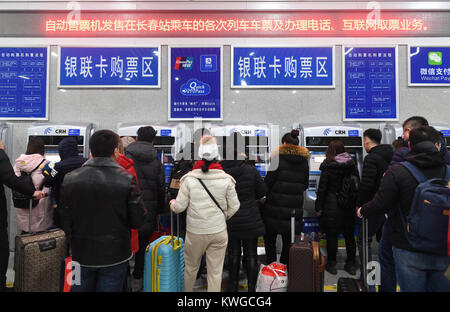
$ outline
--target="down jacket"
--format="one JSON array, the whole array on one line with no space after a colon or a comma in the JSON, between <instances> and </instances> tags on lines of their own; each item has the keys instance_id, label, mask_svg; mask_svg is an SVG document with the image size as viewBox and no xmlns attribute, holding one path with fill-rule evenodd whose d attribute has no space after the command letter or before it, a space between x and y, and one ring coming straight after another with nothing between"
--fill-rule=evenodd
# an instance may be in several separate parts
<instances>
[{"instance_id":1,"label":"down jacket","mask_svg":"<svg viewBox=\"0 0 450 312\"><path fill-rule=\"evenodd\" d=\"M131 159L134 163L134 168L137 174L140 189L142 193L145 208L148 214L147 219L143 227L139 229L140 234L144 236L149 236L153 233L157 214L163 210L165 197L165 179L163 166L161 162L157 157L157 152L152 143L142 141L138 141L133 143L132 143L127 147L125 156Z\"/></svg>"},{"instance_id":2,"label":"down jacket","mask_svg":"<svg viewBox=\"0 0 450 312\"><path fill-rule=\"evenodd\" d=\"M265 196L267 189L263 180L256 168L247 164L242 160L226 160L221 162L221 164L225 172L231 175L236 181L236 190L240 203L240 207L236 214L228 222L228 231L230 238L240 239L243 240L255 238L265 234L265 227L257 204L257 200Z\"/></svg>"},{"instance_id":3,"label":"down jacket","mask_svg":"<svg viewBox=\"0 0 450 312\"><path fill-rule=\"evenodd\" d=\"M268 188L268 193L266 202L263 211L263 218L267 231L279 233L290 233L291 229L291 219L292 211L295 210L295 224L296 234L300 234L302 230L303 202L303 193L308 188L309 178L309 169L308 160L310 156L308 149L296 145L284 144L275 149L272 155L270 167L265 178L265 182Z\"/></svg>"},{"instance_id":4,"label":"down jacket","mask_svg":"<svg viewBox=\"0 0 450 312\"><path fill-rule=\"evenodd\" d=\"M50 161L44 159L44 156L37 154L33 154L27 155L23 154L15 161L14 170L16 176L20 176L22 171L28 174L32 171L31 176L35 189L41 190L49 195L51 189L46 187L42 188L44 177L40 168L36 168L41 164L41 167ZM53 208L50 207L50 200L48 196L39 200L38 204L32 209L31 216L31 232L38 232L47 230L53 226ZM29 209L23 209L17 208L17 214L18 226L22 231L29 232L29 219L30 213Z\"/></svg>"},{"instance_id":5,"label":"down jacket","mask_svg":"<svg viewBox=\"0 0 450 312\"><path fill-rule=\"evenodd\" d=\"M201 235L206 234L213 234L221 232L227 229L227 225L226 220L228 220L238 211L240 204L235 188L235 179L220 169L212 169L210 167L209 172L203 173L201 169L195 169L182 177L180 183L180 188L173 209L174 213L180 213L187 209L187 231L192 233ZM198 180L201 179L219 204L223 211L222 213ZM202 164L202 161L197 162Z\"/></svg>"},{"instance_id":6,"label":"down jacket","mask_svg":"<svg viewBox=\"0 0 450 312\"><path fill-rule=\"evenodd\" d=\"M315 206L316 212L322 211L320 219L320 227L323 232L343 232L345 228L353 228L355 224L355 209L344 210L338 206L336 193L340 190L344 177L351 174L359 179L359 174L355 163L350 155L346 152L336 156L334 161L329 162L325 161L320 166L321 173Z\"/></svg>"}]
</instances>

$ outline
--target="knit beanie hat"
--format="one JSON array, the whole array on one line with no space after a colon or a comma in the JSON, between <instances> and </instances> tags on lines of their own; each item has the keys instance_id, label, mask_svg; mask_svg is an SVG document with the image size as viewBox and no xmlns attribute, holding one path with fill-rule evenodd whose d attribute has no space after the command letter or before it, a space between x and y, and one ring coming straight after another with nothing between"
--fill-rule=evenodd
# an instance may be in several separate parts
<instances>
[{"instance_id":1,"label":"knit beanie hat","mask_svg":"<svg viewBox=\"0 0 450 312\"><path fill-rule=\"evenodd\" d=\"M203 136L201 140L200 145L198 152L198 156L202 159L207 159L205 160L211 161L215 159L220 160L219 150L218 147L216 139L212 136L208 135L204 136Z\"/></svg>"}]
</instances>

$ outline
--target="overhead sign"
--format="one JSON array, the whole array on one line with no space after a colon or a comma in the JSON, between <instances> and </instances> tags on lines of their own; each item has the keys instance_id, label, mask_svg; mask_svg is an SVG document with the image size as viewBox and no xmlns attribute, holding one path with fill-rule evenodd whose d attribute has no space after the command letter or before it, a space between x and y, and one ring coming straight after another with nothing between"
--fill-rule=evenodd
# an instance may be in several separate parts
<instances>
[{"instance_id":1,"label":"overhead sign","mask_svg":"<svg viewBox=\"0 0 450 312\"><path fill-rule=\"evenodd\" d=\"M195 118L201 118L211 120L222 120L222 51L221 47L169 47L169 120L191 120Z\"/></svg>"},{"instance_id":2,"label":"overhead sign","mask_svg":"<svg viewBox=\"0 0 450 312\"><path fill-rule=\"evenodd\" d=\"M60 47L58 87L111 87L160 88L160 51L159 47L97 47L93 48L89 47Z\"/></svg>"},{"instance_id":3,"label":"overhead sign","mask_svg":"<svg viewBox=\"0 0 450 312\"><path fill-rule=\"evenodd\" d=\"M409 56L409 86L450 86L450 47L409 46L408 48Z\"/></svg>"},{"instance_id":4,"label":"overhead sign","mask_svg":"<svg viewBox=\"0 0 450 312\"><path fill-rule=\"evenodd\" d=\"M249 88L299 88L303 87L334 88L334 47L232 47L232 65L231 69L232 77L232 87Z\"/></svg>"},{"instance_id":5,"label":"overhead sign","mask_svg":"<svg viewBox=\"0 0 450 312\"><path fill-rule=\"evenodd\" d=\"M47 119L48 95L48 66L49 62L48 51L48 47L0 47L0 119L21 120L43 120Z\"/></svg>"},{"instance_id":6,"label":"overhead sign","mask_svg":"<svg viewBox=\"0 0 450 312\"><path fill-rule=\"evenodd\" d=\"M333 11L245 11L229 10L220 12L214 11L194 11L151 12L115 13L107 12L83 13L79 21L67 19L67 14L54 13L45 15L41 20L45 21L40 28L47 36L69 36L82 37L105 36L169 37L187 36L194 37L237 37L252 37L256 36L273 37L302 37L325 36L334 37L377 36L381 37L439 35L447 33L446 20L448 16L439 12L432 15L428 12L383 12L379 19L370 19L366 12L350 10L337 12ZM433 23L440 19L443 23Z\"/></svg>"},{"instance_id":7,"label":"overhead sign","mask_svg":"<svg viewBox=\"0 0 450 312\"><path fill-rule=\"evenodd\" d=\"M344 47L343 59L344 67L343 74L344 120L358 120L371 121L388 120L398 120L398 109L399 105L398 101L397 56L397 47Z\"/></svg>"}]
</instances>

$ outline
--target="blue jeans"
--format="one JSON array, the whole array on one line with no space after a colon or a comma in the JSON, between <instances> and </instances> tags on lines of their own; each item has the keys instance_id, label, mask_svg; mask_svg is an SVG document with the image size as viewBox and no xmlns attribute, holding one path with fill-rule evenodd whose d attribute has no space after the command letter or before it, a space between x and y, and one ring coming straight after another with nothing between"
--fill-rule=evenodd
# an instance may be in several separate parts
<instances>
[{"instance_id":1,"label":"blue jeans","mask_svg":"<svg viewBox=\"0 0 450 312\"><path fill-rule=\"evenodd\" d=\"M396 292L397 283L396 276L396 269L393 255L391 238L392 234L392 227L390 223L393 222L389 219L387 219L383 226L381 239L379 243L378 260L380 264L380 274L381 284L379 288L379 292Z\"/></svg>"},{"instance_id":2,"label":"blue jeans","mask_svg":"<svg viewBox=\"0 0 450 312\"><path fill-rule=\"evenodd\" d=\"M402 292L450 292L450 281L445 277L445 273L450 263L450 256L438 256L417 252L413 252L393 247L395 248L393 250L396 267L397 278Z\"/></svg>"},{"instance_id":3,"label":"blue jeans","mask_svg":"<svg viewBox=\"0 0 450 312\"><path fill-rule=\"evenodd\" d=\"M80 285L73 285L70 292L122 292L124 288L124 284L127 273L128 265L128 261L121 264L109 267L98 268L94 268L81 266L81 272Z\"/></svg>"}]
</instances>

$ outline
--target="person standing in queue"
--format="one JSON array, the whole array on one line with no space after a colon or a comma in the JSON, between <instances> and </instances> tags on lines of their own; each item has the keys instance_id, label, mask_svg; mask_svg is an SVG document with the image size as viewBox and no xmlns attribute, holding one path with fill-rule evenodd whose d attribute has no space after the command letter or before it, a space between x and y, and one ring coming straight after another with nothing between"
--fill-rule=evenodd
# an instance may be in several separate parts
<instances>
[{"instance_id":1,"label":"person standing in queue","mask_svg":"<svg viewBox=\"0 0 450 312\"><path fill-rule=\"evenodd\" d=\"M291 220L293 209L295 212L295 232L297 236L302 232L303 200L303 193L308 188L309 180L309 166L308 161L310 157L309 149L299 146L299 130L293 130L289 133L287 133L282 137L281 144L272 154L270 167L264 180L268 190L266 203L262 210L263 218L266 228L266 233L264 237L267 265L276 261L276 239L278 234L282 235L283 244L280 262L284 264L288 264L289 250L291 243Z\"/></svg>"},{"instance_id":2,"label":"person standing in queue","mask_svg":"<svg viewBox=\"0 0 450 312\"><path fill-rule=\"evenodd\" d=\"M73 137L66 137L58 145L58 150L60 158L60 161L54 164L49 162L43 167L42 172L45 178L43 184L46 187L51 187L51 192L50 199L51 205L54 210L54 224L58 227L62 226L60 218L60 211L58 208L60 204L60 188L63 182L65 175L70 172L81 167L87 160L86 158L80 155L77 140Z\"/></svg>"},{"instance_id":3,"label":"person standing in queue","mask_svg":"<svg viewBox=\"0 0 450 312\"><path fill-rule=\"evenodd\" d=\"M355 214L357 190L352 194L347 195L354 198L354 202L344 207L339 205L337 193L340 192L345 176L354 176L359 182L359 175L357 167L354 160L346 151L342 141L338 140L332 140L328 146L326 152L326 157L320 168L321 172L315 205L315 209L318 216L320 216L320 230L326 234L327 244L327 259L326 270L334 275L337 274L336 263L336 259L338 243L338 234L342 233L344 236L347 254L347 259L344 268L349 274L356 275L356 245L354 235L356 212Z\"/></svg>"},{"instance_id":4,"label":"person standing in queue","mask_svg":"<svg viewBox=\"0 0 450 312\"><path fill-rule=\"evenodd\" d=\"M9 247L8 230L7 232L8 225L7 221L8 217L7 212L7 203L4 189L4 185L23 194L27 195L36 199L40 199L44 198L46 194L44 192L35 190L35 188L25 183L15 175L13 168L7 155L4 150L4 145L0 140L0 292L6 291L6 275L8 267L9 257L10 254Z\"/></svg>"},{"instance_id":5,"label":"person standing in queue","mask_svg":"<svg viewBox=\"0 0 450 312\"><path fill-rule=\"evenodd\" d=\"M45 148L45 142L39 137L30 139L28 143L26 152L17 158L13 167L15 173L19 178L22 172L30 175L36 189L41 190L46 194L50 194L50 188L43 186L44 177L41 171L40 167L46 165L49 161L44 158ZM28 208L17 208L17 215L18 225L23 234L31 230L31 232L41 232L50 229L54 224L53 215L55 210L50 205L49 196L40 200L33 208L31 212ZM31 219L31 226L29 223Z\"/></svg>"},{"instance_id":6,"label":"person standing in queue","mask_svg":"<svg viewBox=\"0 0 450 312\"><path fill-rule=\"evenodd\" d=\"M135 290L138 291L143 288L143 278L144 270L145 250L151 236L155 229L156 218L159 213L163 211L165 199L165 176L162 162L157 157L157 151L154 146L153 143L157 133L153 127L149 126L145 126L138 129L136 142L129 144L125 151L125 155L134 162L134 168L137 174L140 189L142 193L145 208L148 214L144 224L138 229L139 237L139 250L136 255L133 273Z\"/></svg>"},{"instance_id":7,"label":"person standing in queue","mask_svg":"<svg viewBox=\"0 0 450 312\"><path fill-rule=\"evenodd\" d=\"M257 249L258 237L265 234L265 227L257 204L257 200L265 196L267 188L261 176L255 167L247 164L245 160L247 156L244 151L245 146L242 135L236 132L227 138L223 154L227 158L219 163L225 172L232 176L236 181L236 190L240 203L240 208L232 218L228 220L227 225L229 240L229 284L228 291L237 292L239 288L239 277L241 258L241 248L243 248L244 259L248 280L248 292L255 292L258 272L257 259ZM234 156L228 160L227 153Z\"/></svg>"},{"instance_id":8,"label":"person standing in queue","mask_svg":"<svg viewBox=\"0 0 450 312\"><path fill-rule=\"evenodd\" d=\"M240 205L235 188L235 180L223 171L221 166L218 162L219 158L219 152L215 137L205 135L201 140L198 155L202 160L197 161L192 171L182 177L180 183L180 189L176 199L170 202L171 209L177 214L187 210L187 227L184 251L185 266L184 287L185 292L192 292L203 253L206 253L208 292L221 292L223 265L228 241L227 222L238 210Z\"/></svg>"},{"instance_id":9,"label":"person standing in queue","mask_svg":"<svg viewBox=\"0 0 450 312\"><path fill-rule=\"evenodd\" d=\"M93 157L86 162L82 167L73 171L65 176L61 189L61 206L63 228L72 251L72 260L80 264L80 283L72 286L71 292L122 292L128 268L128 261L132 258L131 239L131 229L141 227L144 219L145 210L135 177L124 169L116 162L119 155L118 148L120 137L111 130L99 130L94 133L90 140L89 145Z\"/></svg>"}]
</instances>

